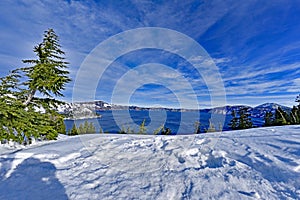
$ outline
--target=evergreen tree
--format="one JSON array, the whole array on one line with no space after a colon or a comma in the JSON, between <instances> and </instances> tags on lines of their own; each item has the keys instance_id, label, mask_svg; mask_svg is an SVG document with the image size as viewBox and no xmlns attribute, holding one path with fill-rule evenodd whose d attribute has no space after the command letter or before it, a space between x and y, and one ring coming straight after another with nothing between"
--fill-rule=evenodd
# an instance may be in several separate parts
<instances>
[{"instance_id":1,"label":"evergreen tree","mask_svg":"<svg viewBox=\"0 0 300 200\"><path fill-rule=\"evenodd\" d=\"M291 124L300 124L300 95L298 95L295 100L295 102L299 103L298 104L297 106L293 106L293 107L290 114L290 118Z\"/></svg>"},{"instance_id":2,"label":"evergreen tree","mask_svg":"<svg viewBox=\"0 0 300 200\"><path fill-rule=\"evenodd\" d=\"M134 130L132 129L130 129L129 125L126 130L124 126L122 126L120 131L117 133L124 134L134 134Z\"/></svg>"},{"instance_id":3,"label":"evergreen tree","mask_svg":"<svg viewBox=\"0 0 300 200\"><path fill-rule=\"evenodd\" d=\"M298 107L294 106L293 107L290 114L290 118L291 124L299 124L300 122L300 110L298 105Z\"/></svg>"},{"instance_id":4,"label":"evergreen tree","mask_svg":"<svg viewBox=\"0 0 300 200\"><path fill-rule=\"evenodd\" d=\"M128 126L126 132L128 134L135 134L135 131Z\"/></svg>"},{"instance_id":5,"label":"evergreen tree","mask_svg":"<svg viewBox=\"0 0 300 200\"><path fill-rule=\"evenodd\" d=\"M51 94L55 96L62 96L62 91L66 83L71 80L67 76L69 72L64 69L67 63L63 61L64 58L60 57L63 53L59 48L58 39L53 30L49 29L44 36L44 41L34 48L34 52L38 55L38 60L25 60L24 63L32 63L34 66L13 70L9 75L0 79L0 104L1 108L0 115L0 141L3 142L11 140L21 143L31 143L31 138L40 139L56 139L58 133L65 133L65 129L62 116L55 111L55 107L62 102L55 100ZM37 98L35 95L37 91L46 96L46 98Z\"/></svg>"},{"instance_id":6,"label":"evergreen tree","mask_svg":"<svg viewBox=\"0 0 300 200\"><path fill-rule=\"evenodd\" d=\"M205 129L206 133L212 132L216 132L215 126L214 125L211 121L211 119L209 119L209 126L206 130Z\"/></svg>"},{"instance_id":7,"label":"evergreen tree","mask_svg":"<svg viewBox=\"0 0 300 200\"><path fill-rule=\"evenodd\" d=\"M158 134L163 135L170 135L171 133L171 129L169 128L165 128L165 126L163 123L161 126L157 128L154 132L154 135L160 135Z\"/></svg>"},{"instance_id":8,"label":"evergreen tree","mask_svg":"<svg viewBox=\"0 0 300 200\"><path fill-rule=\"evenodd\" d=\"M236 111L232 110L231 117L232 115L232 118L229 124L232 130L245 129L253 127L252 121L250 116L251 116L248 111L248 108L242 108L238 111L238 115L237 117Z\"/></svg>"},{"instance_id":9,"label":"evergreen tree","mask_svg":"<svg viewBox=\"0 0 300 200\"><path fill-rule=\"evenodd\" d=\"M300 93L296 98L295 102L299 103L298 104L299 107L300 105Z\"/></svg>"},{"instance_id":10,"label":"evergreen tree","mask_svg":"<svg viewBox=\"0 0 300 200\"><path fill-rule=\"evenodd\" d=\"M228 125L232 128L230 129L234 130L238 129L238 118L237 118L235 110L232 110L231 114L232 118L229 124Z\"/></svg>"},{"instance_id":11,"label":"evergreen tree","mask_svg":"<svg viewBox=\"0 0 300 200\"><path fill-rule=\"evenodd\" d=\"M64 121L64 116L62 115L56 115L54 114L50 116L51 121L51 125L61 134L66 134L66 127Z\"/></svg>"},{"instance_id":12,"label":"evergreen tree","mask_svg":"<svg viewBox=\"0 0 300 200\"><path fill-rule=\"evenodd\" d=\"M286 125L290 124L290 122L288 114L284 111L283 111L281 107L278 107L275 112L275 118L274 125Z\"/></svg>"},{"instance_id":13,"label":"evergreen tree","mask_svg":"<svg viewBox=\"0 0 300 200\"><path fill-rule=\"evenodd\" d=\"M139 132L137 133L142 134L146 134L147 128L146 130L145 123L145 119L144 119L139 128Z\"/></svg>"},{"instance_id":14,"label":"evergreen tree","mask_svg":"<svg viewBox=\"0 0 300 200\"><path fill-rule=\"evenodd\" d=\"M292 108L295 110L292 110L292 112L294 115L296 119L295 122L295 124L300 124L300 93L296 98L295 102L299 104L297 106L293 106L296 108Z\"/></svg>"},{"instance_id":15,"label":"evergreen tree","mask_svg":"<svg viewBox=\"0 0 300 200\"><path fill-rule=\"evenodd\" d=\"M200 122L198 121L196 121L194 125L194 134L200 134L201 133Z\"/></svg>"},{"instance_id":16,"label":"evergreen tree","mask_svg":"<svg viewBox=\"0 0 300 200\"><path fill-rule=\"evenodd\" d=\"M91 121L88 126L87 134L88 133L96 133L96 130L94 125Z\"/></svg>"},{"instance_id":17,"label":"evergreen tree","mask_svg":"<svg viewBox=\"0 0 300 200\"><path fill-rule=\"evenodd\" d=\"M273 118L274 116L272 112L271 111L267 111L269 112L266 112L264 119L265 119L265 123L264 126L272 126L274 123L274 119Z\"/></svg>"},{"instance_id":18,"label":"evergreen tree","mask_svg":"<svg viewBox=\"0 0 300 200\"><path fill-rule=\"evenodd\" d=\"M88 121L84 121L84 123L82 123L78 126L80 127L75 129L77 129L77 133L80 134L85 134L96 133L96 129L93 123L91 122L89 123Z\"/></svg>"},{"instance_id":19,"label":"evergreen tree","mask_svg":"<svg viewBox=\"0 0 300 200\"><path fill-rule=\"evenodd\" d=\"M154 130L153 134L156 135L160 134L162 131L163 129L164 131L164 124L162 124L162 125L155 130Z\"/></svg>"},{"instance_id":20,"label":"evergreen tree","mask_svg":"<svg viewBox=\"0 0 300 200\"><path fill-rule=\"evenodd\" d=\"M171 129L169 128L162 127L164 128L161 130L161 135L170 135L171 133Z\"/></svg>"},{"instance_id":21,"label":"evergreen tree","mask_svg":"<svg viewBox=\"0 0 300 200\"><path fill-rule=\"evenodd\" d=\"M83 132L80 134L84 134L88 133L89 129L89 123L86 121L85 120L83 127Z\"/></svg>"},{"instance_id":22,"label":"evergreen tree","mask_svg":"<svg viewBox=\"0 0 300 200\"><path fill-rule=\"evenodd\" d=\"M253 126L250 115L248 111L248 108L243 108L239 110L238 126L238 129L243 129L252 128Z\"/></svg>"},{"instance_id":23,"label":"evergreen tree","mask_svg":"<svg viewBox=\"0 0 300 200\"><path fill-rule=\"evenodd\" d=\"M0 86L0 102L1 106L0 119L0 140L5 141L12 140L21 143L27 144L31 142L31 138L40 139L55 139L61 129L60 127L64 126L61 122L61 116L57 113L53 111L43 113L36 110L41 107L41 104L31 105L25 106L22 101L22 98L24 94L24 90L18 87L18 82L14 78L13 73L1 79Z\"/></svg>"},{"instance_id":24,"label":"evergreen tree","mask_svg":"<svg viewBox=\"0 0 300 200\"><path fill-rule=\"evenodd\" d=\"M45 31L43 41L35 47L33 51L37 54L37 59L33 60L23 60L24 63L29 64L33 64L33 66L22 68L20 69L25 73L28 78L26 84L28 87L28 91L24 105L27 105L32 102L35 95L37 91L46 96L50 98L54 96L64 96L61 92L65 87L66 83L70 82L70 78L68 76L69 72L66 70L68 62L63 61L66 59L62 56L65 54L61 49L61 47L58 42L59 42L58 36L56 34L53 29L48 29L50 30Z\"/></svg>"},{"instance_id":25,"label":"evergreen tree","mask_svg":"<svg viewBox=\"0 0 300 200\"><path fill-rule=\"evenodd\" d=\"M78 130L78 134L82 134L85 133L84 126L83 124L80 124Z\"/></svg>"},{"instance_id":26,"label":"evergreen tree","mask_svg":"<svg viewBox=\"0 0 300 200\"><path fill-rule=\"evenodd\" d=\"M117 133L122 134L126 134L126 130L125 130L124 126L122 126L120 131Z\"/></svg>"},{"instance_id":27,"label":"evergreen tree","mask_svg":"<svg viewBox=\"0 0 300 200\"><path fill-rule=\"evenodd\" d=\"M69 135L74 136L74 135L78 135L78 133L79 135L78 130L75 123L74 123L71 130L70 129Z\"/></svg>"}]
</instances>

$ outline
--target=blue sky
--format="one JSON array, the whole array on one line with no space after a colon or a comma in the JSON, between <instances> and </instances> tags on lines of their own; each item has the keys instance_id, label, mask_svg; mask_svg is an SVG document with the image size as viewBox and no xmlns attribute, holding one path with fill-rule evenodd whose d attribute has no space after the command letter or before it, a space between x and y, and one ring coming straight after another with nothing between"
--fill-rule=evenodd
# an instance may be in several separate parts
<instances>
[{"instance_id":1,"label":"blue sky","mask_svg":"<svg viewBox=\"0 0 300 200\"><path fill-rule=\"evenodd\" d=\"M197 41L205 50L217 67L225 87L226 99L226 104L236 104L257 105L267 102L274 102L289 106L294 105L294 99L300 92L300 1L284 0L257 1L253 0L238 1L234 0L230 1L217 0L205 1L146 1L140 0L124 1L34 0L0 0L0 75L4 77L11 69L24 66L21 59L29 59L35 56L31 48L42 40L42 32L52 27L60 37L60 41L68 61L73 82L67 85L64 100L71 101L77 73L82 63L95 47L114 35L133 29L147 27L161 27L179 32ZM157 49L140 49L119 56L105 71L104 75L100 77L94 98L106 101L145 106L156 106L177 107L188 104L193 95L197 98L199 108L212 106L209 87L206 80L194 69L192 65L181 57L173 53ZM136 86L129 99L119 95L117 101L113 101L113 94L116 86L121 84L123 91L134 86L131 80L137 80ZM86 87L90 84L88 76L99 70L99 66L86 73ZM193 89L194 94L189 93L189 86Z\"/></svg>"}]
</instances>

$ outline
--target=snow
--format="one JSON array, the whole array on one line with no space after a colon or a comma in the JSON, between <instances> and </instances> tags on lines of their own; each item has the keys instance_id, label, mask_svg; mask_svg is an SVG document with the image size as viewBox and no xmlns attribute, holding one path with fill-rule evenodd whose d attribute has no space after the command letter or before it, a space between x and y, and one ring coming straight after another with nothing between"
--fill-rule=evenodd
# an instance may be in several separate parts
<instances>
[{"instance_id":1,"label":"snow","mask_svg":"<svg viewBox=\"0 0 300 200\"><path fill-rule=\"evenodd\" d=\"M196 135L161 136L145 135L94 134L69 137L60 136L58 140L53 142L37 142L33 145L24 147L0 145L0 199L156 199L300 199L300 126L286 126L282 127L272 127Z\"/></svg>"}]
</instances>

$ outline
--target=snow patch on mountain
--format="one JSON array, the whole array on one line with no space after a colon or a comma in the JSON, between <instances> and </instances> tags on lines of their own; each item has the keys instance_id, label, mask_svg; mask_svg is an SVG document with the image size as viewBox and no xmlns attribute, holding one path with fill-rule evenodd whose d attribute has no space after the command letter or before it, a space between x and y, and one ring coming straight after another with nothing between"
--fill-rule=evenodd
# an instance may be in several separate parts
<instances>
[{"instance_id":1,"label":"snow patch on mountain","mask_svg":"<svg viewBox=\"0 0 300 200\"><path fill-rule=\"evenodd\" d=\"M66 119L81 119L96 118L100 117L96 112L97 109L101 109L103 105L98 105L97 102L83 102L79 103L66 103L62 105L58 106L57 111L60 113L65 115L66 117Z\"/></svg>"}]
</instances>

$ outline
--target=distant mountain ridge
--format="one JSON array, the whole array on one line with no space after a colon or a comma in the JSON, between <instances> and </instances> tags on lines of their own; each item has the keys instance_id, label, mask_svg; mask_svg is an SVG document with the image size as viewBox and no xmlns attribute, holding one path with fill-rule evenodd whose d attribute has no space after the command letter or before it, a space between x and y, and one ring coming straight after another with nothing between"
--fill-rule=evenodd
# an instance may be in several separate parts
<instances>
[{"instance_id":1,"label":"distant mountain ridge","mask_svg":"<svg viewBox=\"0 0 300 200\"><path fill-rule=\"evenodd\" d=\"M61 113L68 115L72 113L82 117L83 119L86 114L86 118L95 116L95 111L114 110L138 110L136 111L145 110L161 110L172 111L176 112L197 111L196 109L192 109L162 108L156 108L132 106L126 106L110 104L106 102L102 101L92 101L94 102L89 102L67 103L59 107L58 110ZM233 110L237 111L243 108L247 108L252 117L257 118L263 118L266 112L270 112L275 113L275 110L280 106L284 111L289 112L291 111L291 108L275 103L266 103L253 107L242 105L231 105L233 106L228 105L223 107L219 107L206 109L200 109L200 111L209 113L218 114L230 115Z\"/></svg>"},{"instance_id":2,"label":"distant mountain ridge","mask_svg":"<svg viewBox=\"0 0 300 200\"><path fill-rule=\"evenodd\" d=\"M266 103L255 107L254 108L252 112L253 117L254 116L257 115L261 115L262 113L264 114L268 111L273 113L274 114L276 110L277 109L279 108L277 107L281 107L281 109L288 113L290 113L292 109L289 107L283 106L279 104L273 103Z\"/></svg>"},{"instance_id":3,"label":"distant mountain ridge","mask_svg":"<svg viewBox=\"0 0 300 200\"><path fill-rule=\"evenodd\" d=\"M236 105L230 106L220 107L209 109L205 109L203 110L208 110L208 112L216 114L231 114L232 110L237 111L243 108L247 108L249 113L251 113L251 116L256 117L258 117L258 115L262 115L264 116L266 112L270 112L275 113L275 110L279 107L281 107L284 111L289 112L291 111L291 108L275 103L266 103L253 107L242 105Z\"/></svg>"}]
</instances>

